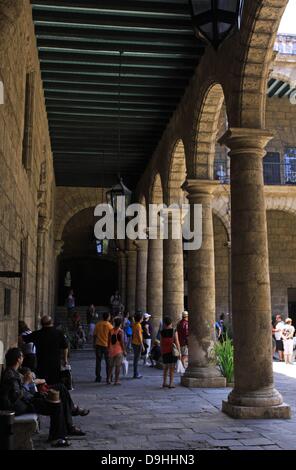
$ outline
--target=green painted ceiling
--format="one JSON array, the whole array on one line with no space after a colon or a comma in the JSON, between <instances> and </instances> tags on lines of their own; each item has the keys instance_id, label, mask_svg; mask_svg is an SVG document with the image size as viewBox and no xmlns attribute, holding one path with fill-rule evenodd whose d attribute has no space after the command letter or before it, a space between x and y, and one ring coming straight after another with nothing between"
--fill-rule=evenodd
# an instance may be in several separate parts
<instances>
[{"instance_id":1,"label":"green painted ceiling","mask_svg":"<svg viewBox=\"0 0 296 470\"><path fill-rule=\"evenodd\" d=\"M201 57L205 46L195 38L192 28L188 0L103 0L81 1L59 0L31 0L48 114L57 184L69 186L107 186L116 181L116 175L120 172L129 186L134 187L145 168ZM122 53L120 78L120 52Z\"/></svg>"}]
</instances>

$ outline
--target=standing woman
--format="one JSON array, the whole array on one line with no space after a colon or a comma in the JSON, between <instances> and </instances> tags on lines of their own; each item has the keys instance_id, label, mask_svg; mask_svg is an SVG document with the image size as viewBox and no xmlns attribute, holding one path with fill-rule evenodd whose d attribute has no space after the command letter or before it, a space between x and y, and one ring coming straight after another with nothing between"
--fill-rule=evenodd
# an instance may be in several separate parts
<instances>
[{"instance_id":1,"label":"standing woman","mask_svg":"<svg viewBox=\"0 0 296 470\"><path fill-rule=\"evenodd\" d=\"M163 362L163 383L162 387L175 388L174 383L174 376L175 366L178 359L181 355L180 346L177 331L173 329L172 321L170 317L165 317L163 321L163 328L160 334L161 339L160 341L162 358ZM179 352L179 356L174 354L174 350L177 350ZM167 380L168 372L170 381L169 385L167 384Z\"/></svg>"},{"instance_id":2,"label":"standing woman","mask_svg":"<svg viewBox=\"0 0 296 470\"><path fill-rule=\"evenodd\" d=\"M281 332L283 341L284 349L284 353L285 363L288 364L293 364L293 337L295 332L295 328L292 325L292 319L288 317L285 321L285 325L282 330Z\"/></svg>"}]
</instances>

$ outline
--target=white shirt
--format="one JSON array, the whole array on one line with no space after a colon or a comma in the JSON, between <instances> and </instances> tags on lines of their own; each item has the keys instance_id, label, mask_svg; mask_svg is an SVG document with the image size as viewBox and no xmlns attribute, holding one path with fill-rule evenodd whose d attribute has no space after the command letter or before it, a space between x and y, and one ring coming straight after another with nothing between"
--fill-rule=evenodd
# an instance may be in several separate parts
<instances>
[{"instance_id":1,"label":"white shirt","mask_svg":"<svg viewBox=\"0 0 296 470\"><path fill-rule=\"evenodd\" d=\"M282 321L280 321L280 322L276 324L275 329L279 330L281 330L274 333L276 341L277 340L281 340L282 338L282 329L286 326L284 322Z\"/></svg>"}]
</instances>

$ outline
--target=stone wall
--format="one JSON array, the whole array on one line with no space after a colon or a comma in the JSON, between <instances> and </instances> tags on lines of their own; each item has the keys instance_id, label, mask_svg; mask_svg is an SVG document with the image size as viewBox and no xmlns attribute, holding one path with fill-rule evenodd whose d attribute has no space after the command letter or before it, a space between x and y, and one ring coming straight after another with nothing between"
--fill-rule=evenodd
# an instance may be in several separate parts
<instances>
[{"instance_id":1,"label":"stone wall","mask_svg":"<svg viewBox=\"0 0 296 470\"><path fill-rule=\"evenodd\" d=\"M296 288L296 239L295 235L296 231L296 216L282 211L267 211L268 237L271 288L272 308L273 315L278 312L288 315L288 301L287 288Z\"/></svg>"},{"instance_id":2,"label":"stone wall","mask_svg":"<svg viewBox=\"0 0 296 470\"><path fill-rule=\"evenodd\" d=\"M10 1L9 24L7 24L8 18L2 8L6 8L5 4L0 5L0 79L4 85L4 104L0 106L0 271L22 271L23 280L0 278L0 340L4 342L4 348L15 345L17 338L17 321L24 318L32 328L37 321L36 316L50 311L52 307L52 298L53 272L52 268L53 250L53 227L51 223L53 215L53 200L55 191L52 158L45 105L30 3L25 0L21 2ZM4 316L4 288L11 290L11 310L9 316ZM26 74L30 73L31 87L30 99L25 103ZM38 242L42 263L39 259L39 278L36 284L37 256L37 246ZM24 136L25 107L27 111L27 132L25 141ZM38 231L43 234L38 240ZM21 263L21 250L24 255ZM24 147L27 153L24 159Z\"/></svg>"},{"instance_id":3,"label":"stone wall","mask_svg":"<svg viewBox=\"0 0 296 470\"><path fill-rule=\"evenodd\" d=\"M266 127L274 132L274 139L268 144L267 149L268 152L279 152L282 163L283 161L286 146L296 147L296 126L295 122L296 116L296 106L291 104L288 97L282 98L274 97L267 100L266 115Z\"/></svg>"}]
</instances>

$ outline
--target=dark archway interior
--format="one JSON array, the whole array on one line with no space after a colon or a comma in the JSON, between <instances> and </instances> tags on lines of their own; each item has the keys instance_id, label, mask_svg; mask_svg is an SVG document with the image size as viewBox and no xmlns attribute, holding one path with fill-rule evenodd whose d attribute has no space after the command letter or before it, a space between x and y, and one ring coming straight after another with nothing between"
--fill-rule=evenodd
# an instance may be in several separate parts
<instances>
[{"instance_id":1,"label":"dark archway interior","mask_svg":"<svg viewBox=\"0 0 296 470\"><path fill-rule=\"evenodd\" d=\"M65 228L63 233L64 247L63 252L60 258L59 273L59 286L58 299L59 305L64 305L69 291L69 287L65 285L65 276L68 270L71 275L71 288L73 289L76 300L76 305L88 305L93 302L96 306L105 306L109 304L109 300L112 294L117 289L118 283L118 273L115 252L111 245L108 254L101 255L97 253L96 242L93 231L95 223L94 213L94 208L87 208L76 214L68 223Z\"/></svg>"}]
</instances>

